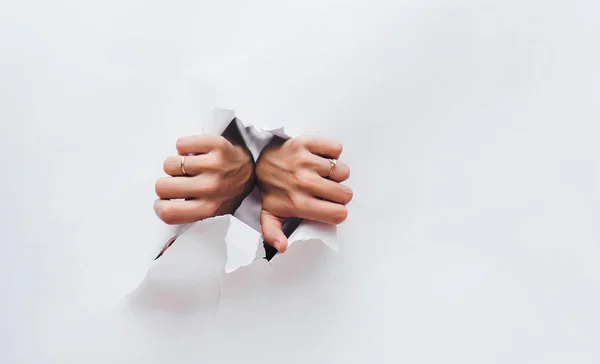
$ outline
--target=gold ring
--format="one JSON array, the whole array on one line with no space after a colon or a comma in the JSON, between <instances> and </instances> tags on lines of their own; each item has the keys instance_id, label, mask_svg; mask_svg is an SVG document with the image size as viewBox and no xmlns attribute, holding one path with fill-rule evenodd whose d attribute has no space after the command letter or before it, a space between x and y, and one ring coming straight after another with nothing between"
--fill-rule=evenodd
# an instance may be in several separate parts
<instances>
[{"instance_id":1,"label":"gold ring","mask_svg":"<svg viewBox=\"0 0 600 364\"><path fill-rule=\"evenodd\" d=\"M186 156L184 156L186 155L182 156L180 165L181 171L184 176L188 176L187 171L186 173L185 167L184 165Z\"/></svg>"},{"instance_id":2,"label":"gold ring","mask_svg":"<svg viewBox=\"0 0 600 364\"><path fill-rule=\"evenodd\" d=\"M330 169L328 174L326 178L329 178L332 174L334 169L337 164L337 159L329 159L330 163Z\"/></svg>"}]
</instances>

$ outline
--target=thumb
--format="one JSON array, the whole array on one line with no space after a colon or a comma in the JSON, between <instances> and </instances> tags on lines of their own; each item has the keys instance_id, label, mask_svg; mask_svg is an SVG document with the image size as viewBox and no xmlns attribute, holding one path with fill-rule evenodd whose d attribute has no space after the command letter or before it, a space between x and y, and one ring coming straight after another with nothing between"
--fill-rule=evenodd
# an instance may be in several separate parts
<instances>
[{"instance_id":1,"label":"thumb","mask_svg":"<svg viewBox=\"0 0 600 364\"><path fill-rule=\"evenodd\" d=\"M260 221L262 226L262 230L263 236L266 242L270 245L277 249L279 253L283 253L287 248L288 242L286 237L282 229L282 220L269 212L263 209L262 208L260 216Z\"/></svg>"}]
</instances>

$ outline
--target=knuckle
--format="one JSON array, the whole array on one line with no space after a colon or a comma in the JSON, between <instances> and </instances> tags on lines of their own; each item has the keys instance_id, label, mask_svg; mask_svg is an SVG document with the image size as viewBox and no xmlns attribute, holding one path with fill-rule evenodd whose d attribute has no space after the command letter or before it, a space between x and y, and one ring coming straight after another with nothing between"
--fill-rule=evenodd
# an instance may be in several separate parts
<instances>
[{"instance_id":1,"label":"knuckle","mask_svg":"<svg viewBox=\"0 0 600 364\"><path fill-rule=\"evenodd\" d=\"M205 181L202 186L202 192L203 192L210 195L213 194L217 193L219 190L220 184L217 178L212 178Z\"/></svg>"},{"instance_id":2,"label":"knuckle","mask_svg":"<svg viewBox=\"0 0 600 364\"><path fill-rule=\"evenodd\" d=\"M294 148L294 149L303 147L306 143L306 137L304 136L299 136L288 140L287 142L290 146L290 147Z\"/></svg>"},{"instance_id":3,"label":"knuckle","mask_svg":"<svg viewBox=\"0 0 600 364\"><path fill-rule=\"evenodd\" d=\"M226 159L225 155L221 152L217 152L212 156L212 160L211 162L214 168L218 170L222 170L225 168L226 164Z\"/></svg>"},{"instance_id":4,"label":"knuckle","mask_svg":"<svg viewBox=\"0 0 600 364\"><path fill-rule=\"evenodd\" d=\"M299 194L291 194L289 198L293 208L297 211L306 211L307 207L307 201L305 197L303 195Z\"/></svg>"},{"instance_id":5,"label":"knuckle","mask_svg":"<svg viewBox=\"0 0 600 364\"><path fill-rule=\"evenodd\" d=\"M223 161L223 157L221 153L219 152L212 152L206 155L205 167L206 169L216 171L222 169L224 164Z\"/></svg>"},{"instance_id":6,"label":"knuckle","mask_svg":"<svg viewBox=\"0 0 600 364\"><path fill-rule=\"evenodd\" d=\"M229 142L224 137L220 136L219 136L215 138L214 143L215 147L219 150L223 150L226 149L229 144Z\"/></svg>"},{"instance_id":7,"label":"knuckle","mask_svg":"<svg viewBox=\"0 0 600 364\"><path fill-rule=\"evenodd\" d=\"M310 153L306 152L308 153L298 153L296 156L296 163L298 167L306 168L310 167L314 164L312 159Z\"/></svg>"},{"instance_id":8,"label":"knuckle","mask_svg":"<svg viewBox=\"0 0 600 364\"><path fill-rule=\"evenodd\" d=\"M304 189L310 190L314 190L317 186L319 182L318 178L314 175L310 173L299 173L297 177L299 186L303 188Z\"/></svg>"}]
</instances>

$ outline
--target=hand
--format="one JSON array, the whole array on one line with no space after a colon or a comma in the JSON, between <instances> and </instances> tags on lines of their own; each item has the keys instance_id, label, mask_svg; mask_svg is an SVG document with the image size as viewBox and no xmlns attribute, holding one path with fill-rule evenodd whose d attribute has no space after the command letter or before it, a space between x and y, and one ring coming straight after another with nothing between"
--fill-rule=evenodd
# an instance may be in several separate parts
<instances>
[{"instance_id":1,"label":"hand","mask_svg":"<svg viewBox=\"0 0 600 364\"><path fill-rule=\"evenodd\" d=\"M339 183L349 179L350 168L341 161L331 170L330 157L338 160L342 150L342 144L326 138L308 136L294 138L282 143L272 144L264 149L257 163L256 169L257 181L262 193L262 207L260 219L264 238L266 242L274 247L280 252L287 250L287 239L282 230L282 225L286 218L296 217L333 224L339 224L347 218L347 205L353 197L353 190Z\"/></svg>"},{"instance_id":2,"label":"hand","mask_svg":"<svg viewBox=\"0 0 600 364\"><path fill-rule=\"evenodd\" d=\"M208 135L195 135L180 138L177 142L177 149L180 156L172 156L167 158L164 163L164 171L171 177L162 177L156 183L155 190L160 199L155 202L154 208L159 218L168 224L180 224L189 223L211 217L233 213L254 186L254 165L252 156L246 148L232 138L233 144L222 136ZM182 156L186 156L184 164L184 170L188 174L184 176L181 166Z\"/></svg>"}]
</instances>

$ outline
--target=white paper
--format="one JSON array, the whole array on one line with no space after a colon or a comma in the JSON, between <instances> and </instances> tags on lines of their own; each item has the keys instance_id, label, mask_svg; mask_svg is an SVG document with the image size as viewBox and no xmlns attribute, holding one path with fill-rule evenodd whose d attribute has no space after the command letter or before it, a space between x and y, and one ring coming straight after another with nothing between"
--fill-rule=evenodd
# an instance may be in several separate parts
<instances>
[{"instance_id":1,"label":"white paper","mask_svg":"<svg viewBox=\"0 0 600 364\"><path fill-rule=\"evenodd\" d=\"M3 202L0 206L2 233L0 357L1 364L212 363L302 364L423 363L600 364L600 289L600 228L600 142L599 1L481 0L272 1L181 1L171 4L134 0L84 1L4 1L1 10L0 124ZM287 252L269 262L260 259L225 275L227 248L221 239L221 265L206 267L222 270L221 297L215 310L214 301L195 301L207 310L167 311L178 307L149 305L150 310L110 309L142 282L163 244L176 232L153 215L154 183L162 174L163 158L177 154L174 143L179 136L198 133L199 117L212 107L233 108L244 122L285 127L288 135L325 135L344 143L343 159L353 170L348 184L355 192L348 220L337 228L341 246L337 254L320 242L293 243ZM47 351L62 351L64 360L50 361ZM185 248L202 260L201 246Z\"/></svg>"},{"instance_id":2,"label":"white paper","mask_svg":"<svg viewBox=\"0 0 600 364\"><path fill-rule=\"evenodd\" d=\"M227 248L227 259L224 269L226 273L230 273L241 267L251 264L257 257L262 247L259 218L260 208L260 197L256 188L244 200L234 215L225 215L230 220L225 240ZM235 120L244 140L256 160L260 152L269 142L269 135L276 135L287 140L291 137L285 133L283 127L268 130L264 128L244 124L235 114L234 110L212 109L209 114L208 121L202 128L203 132L213 134L222 134L232 121ZM289 246L295 243L312 240L321 242L337 252L336 227L331 225L304 220L288 239ZM206 228L210 225L197 225ZM178 244L177 240L173 245Z\"/></svg>"}]
</instances>

